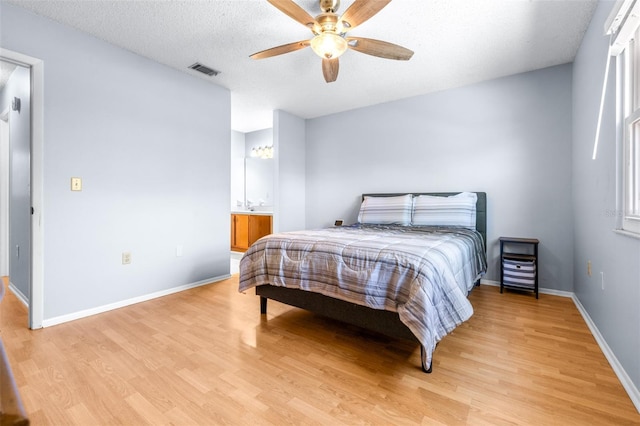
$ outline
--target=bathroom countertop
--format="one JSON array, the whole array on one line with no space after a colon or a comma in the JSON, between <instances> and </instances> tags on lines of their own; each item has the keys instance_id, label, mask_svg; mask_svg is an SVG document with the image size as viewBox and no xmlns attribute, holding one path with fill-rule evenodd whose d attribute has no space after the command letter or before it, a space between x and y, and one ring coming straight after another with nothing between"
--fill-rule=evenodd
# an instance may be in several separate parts
<instances>
[{"instance_id":1,"label":"bathroom countertop","mask_svg":"<svg viewBox=\"0 0 640 426\"><path fill-rule=\"evenodd\" d=\"M231 214L238 214L257 215L273 215L273 211L259 210L251 210L239 209L237 210L233 210L232 209Z\"/></svg>"}]
</instances>

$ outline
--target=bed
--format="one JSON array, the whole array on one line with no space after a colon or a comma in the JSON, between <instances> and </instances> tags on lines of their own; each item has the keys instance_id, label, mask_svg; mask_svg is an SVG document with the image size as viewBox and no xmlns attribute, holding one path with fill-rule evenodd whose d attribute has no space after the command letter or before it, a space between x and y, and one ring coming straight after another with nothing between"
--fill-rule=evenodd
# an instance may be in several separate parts
<instances>
[{"instance_id":1,"label":"bed","mask_svg":"<svg viewBox=\"0 0 640 426\"><path fill-rule=\"evenodd\" d=\"M363 194L358 223L349 226L271 234L259 240L245 253L240 263L239 291L243 292L254 287L260 299L261 314L267 313L267 300L271 299L396 338L410 339L420 344L422 370L431 373L433 351L440 340L472 315L473 309L466 296L486 271L486 194L482 192Z\"/></svg>"}]
</instances>

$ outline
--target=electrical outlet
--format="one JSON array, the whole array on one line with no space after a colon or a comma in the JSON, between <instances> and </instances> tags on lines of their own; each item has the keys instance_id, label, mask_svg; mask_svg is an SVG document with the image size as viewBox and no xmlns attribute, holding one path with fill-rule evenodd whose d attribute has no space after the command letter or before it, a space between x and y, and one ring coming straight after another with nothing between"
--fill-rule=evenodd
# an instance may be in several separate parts
<instances>
[{"instance_id":1,"label":"electrical outlet","mask_svg":"<svg viewBox=\"0 0 640 426\"><path fill-rule=\"evenodd\" d=\"M177 245L176 248L176 257L182 257L183 255L183 246L181 245Z\"/></svg>"},{"instance_id":2,"label":"electrical outlet","mask_svg":"<svg viewBox=\"0 0 640 426\"><path fill-rule=\"evenodd\" d=\"M122 264L125 265L131 264L132 259L131 257L131 253L129 252L123 252L122 255Z\"/></svg>"},{"instance_id":3,"label":"electrical outlet","mask_svg":"<svg viewBox=\"0 0 640 426\"><path fill-rule=\"evenodd\" d=\"M590 259L587 263L587 273L590 278L592 275L592 265Z\"/></svg>"}]
</instances>

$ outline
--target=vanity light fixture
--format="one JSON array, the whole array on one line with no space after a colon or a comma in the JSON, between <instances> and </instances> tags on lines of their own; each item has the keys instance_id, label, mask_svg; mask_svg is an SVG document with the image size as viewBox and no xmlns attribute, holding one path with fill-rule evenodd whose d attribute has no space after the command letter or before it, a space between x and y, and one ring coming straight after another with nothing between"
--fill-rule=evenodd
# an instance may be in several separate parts
<instances>
[{"instance_id":1,"label":"vanity light fixture","mask_svg":"<svg viewBox=\"0 0 640 426\"><path fill-rule=\"evenodd\" d=\"M251 149L250 156L255 158L268 159L273 158L274 149L272 145L270 146L265 146L255 147Z\"/></svg>"}]
</instances>

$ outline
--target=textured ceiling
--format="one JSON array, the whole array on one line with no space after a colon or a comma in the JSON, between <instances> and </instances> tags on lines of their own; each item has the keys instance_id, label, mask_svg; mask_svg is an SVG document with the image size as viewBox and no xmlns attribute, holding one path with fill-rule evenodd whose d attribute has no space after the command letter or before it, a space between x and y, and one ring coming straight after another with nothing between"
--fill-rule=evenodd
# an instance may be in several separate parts
<instances>
[{"instance_id":1,"label":"textured ceiling","mask_svg":"<svg viewBox=\"0 0 640 426\"><path fill-rule=\"evenodd\" d=\"M573 60L596 5L596 0L394 0L371 19L352 31L350 35L384 40L407 47L416 53L409 62L387 60L348 50L340 59L340 73L336 82L327 85L323 79L320 59L309 49L257 61L249 58L250 54L278 45L311 38L310 31L269 4L266 0L192 1L113 1L91 0L61 1L5 0L14 4L78 29L151 59L225 87L232 92L232 129L245 132L271 127L272 110L281 109L305 119L455 87L499 77L569 62ZM222 72L216 77L207 77L186 68L195 62L199 62ZM295 0L314 17L319 13L318 0ZM343 0L338 13L343 13L354 0Z\"/></svg>"}]
</instances>

